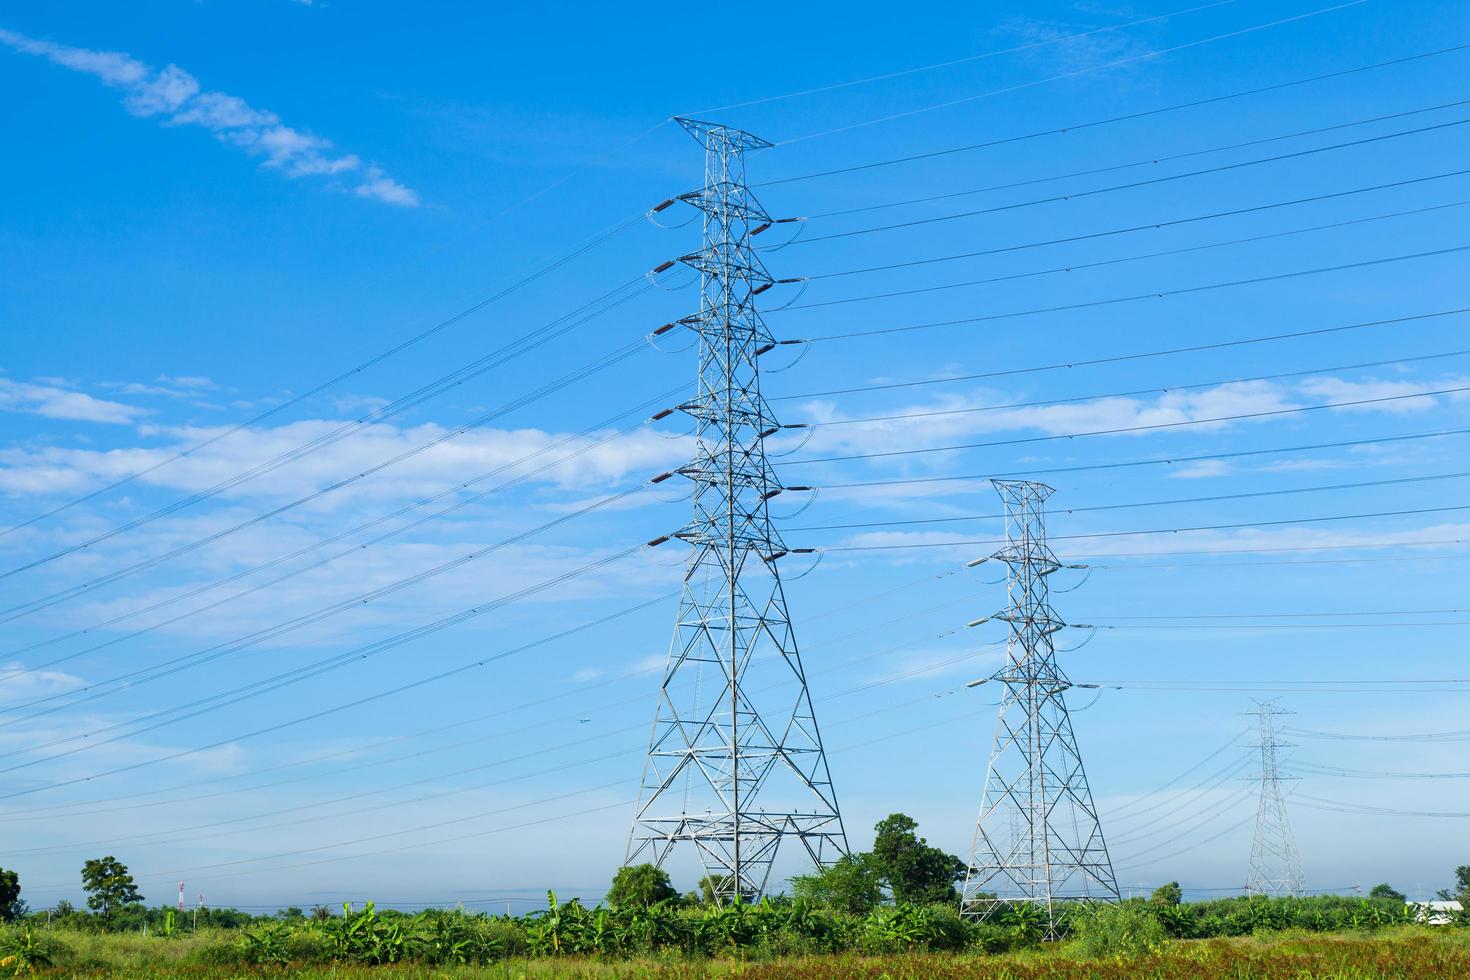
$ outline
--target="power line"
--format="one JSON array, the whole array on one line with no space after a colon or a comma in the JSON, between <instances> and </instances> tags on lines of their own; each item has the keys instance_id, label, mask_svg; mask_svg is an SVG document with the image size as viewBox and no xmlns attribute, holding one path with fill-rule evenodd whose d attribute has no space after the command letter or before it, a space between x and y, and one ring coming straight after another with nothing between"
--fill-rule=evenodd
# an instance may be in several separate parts
<instances>
[{"instance_id":1,"label":"power line","mask_svg":"<svg viewBox=\"0 0 1470 980\"><path fill-rule=\"evenodd\" d=\"M609 556L512 594L355 649L324 662L294 671L285 683L292 683L313 675L304 671L324 672L386 651L411 641L478 617L517 600L626 557L647 546L640 545ZM0 799L10 799L131 771L273 732L380 699L388 695L382 692L201 746L181 750L85 776L71 778L2 794ZM595 621L476 661L399 687L390 693L397 693L506 658L582 630L601 621ZM259 687L259 683L234 701L225 701L91 745L101 745L134 736L266 693L275 688ZM85 746L0 770L6 772L39 764L82 751L93 746Z\"/></svg>"},{"instance_id":2,"label":"power line","mask_svg":"<svg viewBox=\"0 0 1470 980\"><path fill-rule=\"evenodd\" d=\"M130 690L150 682L202 666L254 646L394 594L578 518L619 502L647 488L646 483L597 500L544 523L382 586L202 650L71 689L12 704L0 710L4 714L48 703L110 685L128 683L122 688L101 691L2 723L3 728L100 699L121 690ZM9 753L0 752L0 758L97 734L110 729L100 729L83 735L70 737ZM109 727L122 727L133 722L122 722Z\"/></svg>"},{"instance_id":3,"label":"power line","mask_svg":"<svg viewBox=\"0 0 1470 980\"><path fill-rule=\"evenodd\" d=\"M341 373L248 419L153 464L33 517L0 529L0 537L32 525L147 475L291 408L347 379L359 374L453 325L557 269L631 226L645 216L641 213L618 223L552 263L485 299Z\"/></svg>"},{"instance_id":4,"label":"power line","mask_svg":"<svg viewBox=\"0 0 1470 980\"><path fill-rule=\"evenodd\" d=\"M1468 307L1350 324L1198 345L1157 350L949 377L869 385L788 395L772 396L771 400L800 399L928 386L1077 368L1189 353L1195 353L1226 348L1318 336L1391 325L1399 325L1463 314L1470 311Z\"/></svg>"},{"instance_id":5,"label":"power line","mask_svg":"<svg viewBox=\"0 0 1470 980\"><path fill-rule=\"evenodd\" d=\"M837 134L993 97L1155 58L1219 41L1226 40L1322 15L1362 5L1369 0L1348 0L1343 3L1179 44L1117 59L1041 79L1032 80L977 94L787 139L776 144L782 146Z\"/></svg>"},{"instance_id":6,"label":"power line","mask_svg":"<svg viewBox=\"0 0 1470 980\"><path fill-rule=\"evenodd\" d=\"M1388 256L1355 262L1179 288L1038 308L894 327L880 328L817 336L789 342L816 343L988 322L1052 313L1073 311L1134 302L1143 300L1186 295L1247 285L1254 285L1328 273L1373 267L1397 262L1436 257L1470 250L1470 244L1446 248Z\"/></svg>"},{"instance_id":7,"label":"power line","mask_svg":"<svg viewBox=\"0 0 1470 980\"><path fill-rule=\"evenodd\" d=\"M1108 267L1159 258L1182 255L1279 239L1329 230L1334 230L1398 218L1421 215L1466 206L1470 201L1455 201L1426 207L1401 210L1363 217L1238 238L1049 268L980 279L920 287L785 306L773 312L790 312L952 290Z\"/></svg>"},{"instance_id":8,"label":"power line","mask_svg":"<svg viewBox=\"0 0 1470 980\"><path fill-rule=\"evenodd\" d=\"M1024 187L1080 177L1091 176L1240 149L1383 122L1470 104L1470 100L1459 100L1370 117L1361 118L1342 123L1240 142L1220 145L1174 154L1156 156L1132 162L1043 177L1038 177L973 189L831 211L815 212L802 216L805 221L893 208Z\"/></svg>"},{"instance_id":9,"label":"power line","mask_svg":"<svg viewBox=\"0 0 1470 980\"><path fill-rule=\"evenodd\" d=\"M1438 389L1410 394L1351 400L1206 418L1046 435L950 446L897 450L783 461L778 465L790 466L919 455L1042 442L1146 431L1158 431L1207 424L1304 414L1310 412L1456 394L1470 390L1470 385L1452 388Z\"/></svg>"},{"instance_id":10,"label":"power line","mask_svg":"<svg viewBox=\"0 0 1470 980\"><path fill-rule=\"evenodd\" d=\"M782 427L792 429L812 429L846 425L933 418L1017 409L1070 404L1087 401L1120 398L1151 394L1164 394L1222 386L1284 379L1436 360L1470 355L1470 350L1456 350L1423 355L1404 356L1372 361L1259 375L1239 376L1205 382L1196 382L1020 402L1010 402L959 409L944 409L852 418L828 419L789 424Z\"/></svg>"},{"instance_id":11,"label":"power line","mask_svg":"<svg viewBox=\"0 0 1470 980\"><path fill-rule=\"evenodd\" d=\"M1470 730L1407 734L1370 734L1330 732L1291 727L1284 730L1294 737L1302 737L1343 741L1421 742L1450 741L1470 740Z\"/></svg>"},{"instance_id":12,"label":"power line","mask_svg":"<svg viewBox=\"0 0 1470 980\"><path fill-rule=\"evenodd\" d=\"M1289 488L1137 502L1130 502L1057 509L1061 512L1069 514L1258 498L1408 484L1470 477L1470 470L1462 472L1339 484ZM987 514L935 518L846 523L794 527L789 530L799 532L946 523L1000 519L1004 514Z\"/></svg>"},{"instance_id":13,"label":"power line","mask_svg":"<svg viewBox=\"0 0 1470 980\"><path fill-rule=\"evenodd\" d=\"M1050 536L1056 540L1073 540L1217 530L1229 530L1324 522L1377 518L1391 516L1402 516L1470 510L1470 505L1451 506L1387 511L1242 523L1203 525L1141 530L1098 532ZM951 542L927 542L896 544L852 546L825 546L814 550L820 552L836 552L878 550L898 550L915 548L948 547L997 544L992 540L968 540Z\"/></svg>"},{"instance_id":14,"label":"power line","mask_svg":"<svg viewBox=\"0 0 1470 980\"><path fill-rule=\"evenodd\" d=\"M1200 107L1252 96L1412 63L1470 49L1470 42L1387 60L1216 96L1130 113L1097 119L1029 133L974 143L772 180L754 186L767 186L839 175L928 159L1058 135Z\"/></svg>"},{"instance_id":15,"label":"power line","mask_svg":"<svg viewBox=\"0 0 1470 980\"><path fill-rule=\"evenodd\" d=\"M3 656L16 656L97 631L144 614L195 597L254 574L275 567L449 496L454 497L480 482L530 462L549 452L593 435L606 426L643 411L686 388L682 386L605 421L424 498L295 551L236 572L225 577L73 631L13 649ZM52 660L0 673L0 682L64 663L152 632L222 606L327 565L343 557L354 554L471 505L639 430L644 422L595 441L589 441L573 451L539 467L520 473L511 480L457 499L447 507L271 579L202 606Z\"/></svg>"},{"instance_id":16,"label":"power line","mask_svg":"<svg viewBox=\"0 0 1470 980\"><path fill-rule=\"evenodd\" d=\"M524 710L572 695L644 675L659 668L644 668L627 672L611 678L564 691L558 694L528 702L524 702L513 709L503 710L446 725L441 725L404 736L400 738L415 738L433 734L516 711ZM194 779L183 785L117 797L72 804L65 804L28 811L33 814L52 813L60 809L73 809L77 807L95 807L106 806L110 812L117 809L117 802L154 795L180 788L193 788L203 783L226 782L252 773L226 775L203 780ZM676 596L663 595L586 624L567 630L532 644L527 648L551 642L636 612ZM867 628L829 638L808 646L808 649L818 649L859 636L869 635L874 628L889 625L962 601L961 598L905 614ZM491 738L525 731L543 724L538 723L507 733L496 733L492 735L464 741L443 747L332 771L321 775L332 775L392 762L416 758L428 753L475 743ZM921 637L844 661L839 669L845 669L854 664L895 652L909 646L935 639L941 639L959 631L952 628L933 637ZM317 777L307 776L288 780L202 796L166 800L140 806L165 805L239 792L253 792L259 789ZM367 700L375 700L387 697L460 672L451 670L441 674L436 674L422 681L416 681L380 692ZM350 749L338 753L303 761L276 765L253 773L257 775L278 770L313 764L341 755L356 754L360 749ZM902 588L934 581L959 573L960 569L953 569L936 574L927 574ZM898 589L889 589L851 604L871 608L871 600L889 595ZM849 604L830 608L809 618L815 620L847 610ZM585 709L577 717L586 711L625 705L636 699L624 699ZM555 718L545 723L562 723L576 718L569 717ZM478 660L461 668L480 667L485 661ZM356 701L341 708L351 707L364 702ZM821 673L833 668L822 668L816 672Z\"/></svg>"},{"instance_id":17,"label":"power line","mask_svg":"<svg viewBox=\"0 0 1470 980\"><path fill-rule=\"evenodd\" d=\"M814 95L935 70L1087 38L1103 33L1109 33L1231 4L1238 0L1214 0L1208 3L1118 24L1036 41L1001 49L911 68L898 70L853 80L835 83L678 114L683 117L694 117Z\"/></svg>"},{"instance_id":18,"label":"power line","mask_svg":"<svg viewBox=\"0 0 1470 980\"><path fill-rule=\"evenodd\" d=\"M411 405L404 399L353 422L346 423L317 438L200 491L48 555L0 572L0 580L65 557L198 503L341 440L371 424L411 407L531 350L555 337L554 333L506 354L511 344L475 362L475 372L442 388L441 380L418 390ZM435 438L404 451L304 497L259 515L245 523L200 540L206 543L299 506L357 482L373 474L415 456L618 363L646 348L642 342L633 342L530 392L487 412ZM562 333L608 311L609 307L563 328ZM181 554L202 545L198 541L174 550ZM164 561L176 556L173 551L149 561ZM79 591L99 583L92 583L72 590ZM423 395L437 386L440 390ZM646 285L638 292L653 288Z\"/></svg>"},{"instance_id":19,"label":"power line","mask_svg":"<svg viewBox=\"0 0 1470 980\"><path fill-rule=\"evenodd\" d=\"M1260 158L1087 190L976 209L798 239L790 244L808 245L822 242L921 226L1031 207L1051 203L1057 203L1221 173L1377 143L1399 138L1450 129L1470 123L1470 117L1432 125ZM961 193L982 193L985 189Z\"/></svg>"},{"instance_id":20,"label":"power line","mask_svg":"<svg viewBox=\"0 0 1470 980\"><path fill-rule=\"evenodd\" d=\"M1271 202L1265 204L1208 213L1056 238L970 251L926 258L799 277L803 281L814 281L902 269L1007 253L1167 228L1313 203L1421 184L1466 175L1470 170L1457 170L1334 192Z\"/></svg>"},{"instance_id":21,"label":"power line","mask_svg":"<svg viewBox=\"0 0 1470 980\"><path fill-rule=\"evenodd\" d=\"M973 481L988 479L998 475L1010 477L1103 470L1155 465L1169 465L1311 451L1323 449L1345 448L1465 435L1470 434L1470 428L1463 428L1322 443L1158 458L1014 471L1001 474L973 474L902 478L825 484L825 489L841 489L940 482Z\"/></svg>"},{"instance_id":22,"label":"power line","mask_svg":"<svg viewBox=\"0 0 1470 980\"><path fill-rule=\"evenodd\" d=\"M1294 801L1299 805L1310 808L1348 814L1438 818L1470 818L1470 812L1457 812L1410 810L1381 807L1335 801L1298 793L1294 797Z\"/></svg>"}]
</instances>

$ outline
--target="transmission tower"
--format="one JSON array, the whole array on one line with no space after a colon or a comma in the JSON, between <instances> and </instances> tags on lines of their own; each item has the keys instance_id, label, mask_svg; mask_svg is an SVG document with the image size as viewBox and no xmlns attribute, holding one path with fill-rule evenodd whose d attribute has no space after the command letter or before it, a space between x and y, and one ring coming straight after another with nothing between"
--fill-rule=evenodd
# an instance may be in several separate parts
<instances>
[{"instance_id":1,"label":"transmission tower","mask_svg":"<svg viewBox=\"0 0 1470 980\"><path fill-rule=\"evenodd\" d=\"M1280 776L1278 769L1278 749L1292 747L1278 740L1276 717L1291 713L1280 708L1275 699L1267 700L1252 699L1258 707L1253 713L1259 720L1261 763L1259 804L1246 889L1248 895L1297 896L1303 894L1303 878L1298 854L1280 786L1281 780L1293 778Z\"/></svg>"},{"instance_id":2,"label":"transmission tower","mask_svg":"<svg viewBox=\"0 0 1470 980\"><path fill-rule=\"evenodd\" d=\"M785 489L767 460L763 441L780 429L760 392L758 357L777 346L755 306L755 298L774 284L751 245L750 237L772 223L745 183L744 153L772 145L738 129L682 118L678 122L705 147L705 186L679 198L704 213L701 249L678 260L699 273L701 310L677 322L693 329L698 339L697 395L677 408L694 420L695 457L678 472L692 481L693 519L673 536L690 544L677 621L664 673L626 863L651 860L661 866L679 843L692 844L720 902L754 899L764 892L781 842L793 838L819 866L846 852L846 839L780 578L777 563L788 552L770 521L769 501Z\"/></svg>"},{"instance_id":3,"label":"transmission tower","mask_svg":"<svg viewBox=\"0 0 1470 980\"><path fill-rule=\"evenodd\" d=\"M988 679L1003 685L994 742L985 779L981 806L962 895L964 914L984 918L1004 904L1032 903L1045 909L1049 935L1057 936L1061 901L1118 900L1119 896L1110 860L1065 701L1065 693L1072 686L1056 662L1053 636L1068 625L1050 607L1048 577L1062 567L1046 543L1043 507L1053 488L1034 482L994 480L1007 510L1006 544L1001 550L970 565L994 559L1008 566L1008 607L986 619L1003 620L1009 627L1006 664Z\"/></svg>"}]
</instances>

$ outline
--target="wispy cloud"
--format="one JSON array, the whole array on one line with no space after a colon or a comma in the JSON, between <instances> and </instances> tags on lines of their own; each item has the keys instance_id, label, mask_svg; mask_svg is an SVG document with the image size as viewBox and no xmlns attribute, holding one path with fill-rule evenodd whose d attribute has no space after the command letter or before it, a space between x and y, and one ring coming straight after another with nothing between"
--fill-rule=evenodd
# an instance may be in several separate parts
<instances>
[{"instance_id":1,"label":"wispy cloud","mask_svg":"<svg viewBox=\"0 0 1470 980\"><path fill-rule=\"evenodd\" d=\"M264 165L292 178L323 177L358 196L397 206L416 207L420 204L419 194L388 176L379 166L365 162L354 154L339 154L328 140L285 125L275 113L256 108L237 96L205 90L193 75L173 64L158 70L122 52L88 50L36 39L0 27L0 42L19 52L39 56L59 66L90 75L123 94L123 105L131 114L144 118L157 118L170 126L198 125L222 142L264 159Z\"/></svg>"},{"instance_id":2,"label":"wispy cloud","mask_svg":"<svg viewBox=\"0 0 1470 980\"><path fill-rule=\"evenodd\" d=\"M51 384L26 383L0 378L0 409L62 420L125 424L135 421L141 416L147 414L147 410L114 401L99 399L81 392L70 390Z\"/></svg>"}]
</instances>

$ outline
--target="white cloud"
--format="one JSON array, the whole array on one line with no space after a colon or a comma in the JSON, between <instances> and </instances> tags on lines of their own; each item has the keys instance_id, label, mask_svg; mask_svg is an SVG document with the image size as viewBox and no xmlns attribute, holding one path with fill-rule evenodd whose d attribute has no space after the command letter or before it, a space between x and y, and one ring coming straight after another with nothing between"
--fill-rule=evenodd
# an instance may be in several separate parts
<instances>
[{"instance_id":1,"label":"white cloud","mask_svg":"<svg viewBox=\"0 0 1470 980\"><path fill-rule=\"evenodd\" d=\"M357 196L401 207L417 207L421 202L416 192L387 176L379 166L365 163L355 154L336 155L331 141L284 125L275 113L254 107L235 95L204 90L195 76L173 64L157 70L125 53L87 50L32 38L0 27L0 42L18 51L42 57L59 66L92 75L106 85L123 92L123 105L130 113L143 118L161 118L166 126L201 126L221 141L264 159L264 166L279 170L291 178L315 176L348 178L347 190Z\"/></svg>"},{"instance_id":2,"label":"white cloud","mask_svg":"<svg viewBox=\"0 0 1470 980\"><path fill-rule=\"evenodd\" d=\"M114 401L99 399L84 393L69 390L53 385L18 382L0 377L0 409L37 415L54 419L119 424L129 423L146 414L147 410Z\"/></svg>"}]
</instances>

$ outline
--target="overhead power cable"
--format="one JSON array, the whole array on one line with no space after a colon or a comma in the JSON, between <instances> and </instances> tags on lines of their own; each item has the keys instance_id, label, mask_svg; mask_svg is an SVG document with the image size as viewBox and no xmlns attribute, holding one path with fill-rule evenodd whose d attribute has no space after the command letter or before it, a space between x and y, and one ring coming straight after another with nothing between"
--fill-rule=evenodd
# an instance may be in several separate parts
<instances>
[{"instance_id":1,"label":"overhead power cable","mask_svg":"<svg viewBox=\"0 0 1470 980\"><path fill-rule=\"evenodd\" d=\"M1410 64L1429 59L1470 50L1470 43L1460 43L1452 46L1420 52L1405 56L1234 92L1218 96L1204 98L1017 135L873 161L866 163L764 181L750 186L761 187L833 176L914 162L1096 128L1288 89L1294 87Z\"/></svg>"},{"instance_id":2,"label":"overhead power cable","mask_svg":"<svg viewBox=\"0 0 1470 980\"><path fill-rule=\"evenodd\" d=\"M135 736L250 699L319 674L361 661L412 641L473 619L627 557L647 547L639 544L496 599L299 669L293 672L201 700L201 707L187 714L173 716L135 730L45 757L7 767L0 772L10 772L45 763L92 748ZM61 780L0 794L0 799L10 799L131 771L257 737L378 699L381 694L260 728L206 745L176 751L89 775ZM409 686L417 686L509 657L549 642L546 637L525 645L485 658L434 677L422 679Z\"/></svg>"},{"instance_id":3,"label":"overhead power cable","mask_svg":"<svg viewBox=\"0 0 1470 980\"><path fill-rule=\"evenodd\" d=\"M1294 761L1289 764L1289 769L1302 774L1360 778L1389 779L1461 779L1470 778L1470 772L1412 772L1356 769L1316 764L1308 762Z\"/></svg>"},{"instance_id":4,"label":"overhead power cable","mask_svg":"<svg viewBox=\"0 0 1470 980\"><path fill-rule=\"evenodd\" d=\"M1221 349L1309 337L1321 336L1377 327L1415 324L1444 317L1462 315L1470 311L1470 306L1381 320L1359 322L1336 326L1136 353L947 377L869 385L785 395L767 396L770 401L804 399L955 383L1092 366Z\"/></svg>"},{"instance_id":5,"label":"overhead power cable","mask_svg":"<svg viewBox=\"0 0 1470 980\"><path fill-rule=\"evenodd\" d=\"M824 93L922 73L1083 39L1106 33L1110 33L1232 4L1238 0L1214 0L1208 3L1116 24L1025 43L1006 48L851 80L823 85L790 92L711 107L677 114L683 117L695 117Z\"/></svg>"},{"instance_id":6,"label":"overhead power cable","mask_svg":"<svg viewBox=\"0 0 1470 980\"><path fill-rule=\"evenodd\" d=\"M977 279L839 298L786 306L770 312L782 313L947 291L1110 267L1143 261L1258 243L1325 231L1347 228L1400 218L1418 216L1466 206L1470 201L1462 200L1429 206L1386 212L1368 216L1224 240L1048 268Z\"/></svg>"},{"instance_id":7,"label":"overhead power cable","mask_svg":"<svg viewBox=\"0 0 1470 980\"><path fill-rule=\"evenodd\" d=\"M782 140L775 145L782 146L851 131L856 129L893 121L1035 87L1141 62L1216 42L1230 39L1363 5L1369 0L1349 0L1345 2L1270 21L1258 23L1231 31L1096 64L1040 79L1036 79L963 97Z\"/></svg>"},{"instance_id":8,"label":"overhead power cable","mask_svg":"<svg viewBox=\"0 0 1470 980\"><path fill-rule=\"evenodd\" d=\"M1027 437L948 446L886 451L783 461L776 465L788 466L920 455L985 448L1147 431L1159 431L1208 424L1296 415L1312 412L1457 394L1470 391L1470 385L1408 394L1349 400L1196 419Z\"/></svg>"},{"instance_id":9,"label":"overhead power cable","mask_svg":"<svg viewBox=\"0 0 1470 980\"><path fill-rule=\"evenodd\" d=\"M1361 261L1200 285L1078 302L1047 307L885 328L880 328L811 337L785 343L816 343L989 322L1031 316L1096 308L1145 300L1187 295L1248 285L1255 285L1323 274L1368 268L1376 266L1460 253L1470 249L1470 244L1446 248L1387 256Z\"/></svg>"},{"instance_id":10,"label":"overhead power cable","mask_svg":"<svg viewBox=\"0 0 1470 980\"><path fill-rule=\"evenodd\" d=\"M1134 808L1155 798L1176 785L1179 781L1188 777L1234 746L1249 732L1243 728L1223 744L1198 761L1151 792L1130 799L1111 810L1110 817L1115 817L1126 813Z\"/></svg>"},{"instance_id":11,"label":"overhead power cable","mask_svg":"<svg viewBox=\"0 0 1470 980\"><path fill-rule=\"evenodd\" d=\"M1451 741L1470 740L1470 729L1454 731L1406 734L1375 734L1330 732L1292 727L1287 727L1282 730L1294 737L1301 737L1342 741L1420 742Z\"/></svg>"},{"instance_id":12,"label":"overhead power cable","mask_svg":"<svg viewBox=\"0 0 1470 980\"><path fill-rule=\"evenodd\" d=\"M1199 149L1181 153L1156 156L1141 160L1072 172L959 191L830 211L813 212L802 216L806 221L908 206L974 195L1021 188L1047 183L1132 169L1305 137L1469 105L1470 100L1458 100L1386 114L1361 118L1338 124Z\"/></svg>"},{"instance_id":13,"label":"overhead power cable","mask_svg":"<svg viewBox=\"0 0 1470 980\"><path fill-rule=\"evenodd\" d=\"M1376 815L1402 817L1451 818L1465 819L1470 818L1470 812L1460 811L1430 811L1398 809L1335 801L1298 793L1293 798L1297 805L1315 809L1341 813L1364 815Z\"/></svg>"},{"instance_id":14,"label":"overhead power cable","mask_svg":"<svg viewBox=\"0 0 1470 980\"><path fill-rule=\"evenodd\" d=\"M999 403L959 409L942 409L850 418L825 419L787 424L784 429L813 429L847 425L895 421L903 421L1070 404L1155 394L1166 394L1224 386L1280 380L1452 358L1470 355L1470 349L1361 362L1275 373L1233 377L1208 381L1028 401ZM864 389L852 389L850 393L861 393Z\"/></svg>"},{"instance_id":15,"label":"overhead power cable","mask_svg":"<svg viewBox=\"0 0 1470 980\"><path fill-rule=\"evenodd\" d=\"M1452 473L1337 484L1309 486L1202 496L1075 507L1052 508L1052 512L1070 514L1227 501L1334 491L1371 488L1455 479L1470 478L1470 470ZM793 527L786 530L794 532L904 526L1004 519L1005 514L985 514L934 518L842 523Z\"/></svg>"},{"instance_id":16,"label":"overhead power cable","mask_svg":"<svg viewBox=\"0 0 1470 980\"><path fill-rule=\"evenodd\" d=\"M1384 190L1402 188L1470 174L1470 170L1456 170L1334 192L1271 202L1247 207L1207 213L1049 239L859 268L802 276L801 281L815 281L910 268L1079 242L1174 227L1342 198Z\"/></svg>"},{"instance_id":17,"label":"overhead power cable","mask_svg":"<svg viewBox=\"0 0 1470 980\"><path fill-rule=\"evenodd\" d=\"M123 486L180 460L196 454L203 449L279 414L332 387L371 368L495 303L572 261L635 224L645 216L640 212L586 241L571 252L483 300L447 318L343 372L218 433L170 456L42 513L0 529L0 537L32 525Z\"/></svg>"},{"instance_id":18,"label":"overhead power cable","mask_svg":"<svg viewBox=\"0 0 1470 980\"><path fill-rule=\"evenodd\" d=\"M1324 449L1348 448L1470 435L1470 427L1321 443L1157 458L992 473L914 477L824 484L824 490L944 482L971 482L1003 477L1031 476L1159 465L1171 465L1313 451Z\"/></svg>"},{"instance_id":19,"label":"overhead power cable","mask_svg":"<svg viewBox=\"0 0 1470 980\"><path fill-rule=\"evenodd\" d=\"M105 808L110 812L119 808L118 804L129 800L158 795L182 788L195 789L201 785L231 781L247 776L318 764L331 758L361 753L361 748L351 748L324 756L278 764L250 773L236 773L204 779L191 779L185 784L121 796L29 810L27 814L53 814L62 815L60 811L77 808ZM502 716L513 712L537 708L554 701L643 675L662 668L650 667L634 670L562 691L556 694L519 704L512 708L498 710L488 715L480 715L447 724L442 724L399 737L395 741L426 736ZM902 589L933 582L959 574L963 569L955 568L936 573L928 573L897 588L889 588L813 615L807 621L813 621L849 610L853 605L872 610L872 600L889 596ZM869 636L874 628L893 624L965 599L961 597L949 602L911 612L872 626L804 645L808 651L819 649L860 636ZM671 594L655 598L556 634L531 646L552 642L636 612L675 596ZM944 638L960 631L957 627L932 637L923 636L858 657L845 659L837 668L848 669L854 664L893 653L916 644ZM312 775L235 790L177 799L167 799L143 806L166 805L240 792L253 792L259 789L316 777ZM370 701L390 697L433 681L457 674L456 669L430 677L425 681L414 681L382 691L365 700ZM441 749L432 749L379 762L373 762L324 773L330 775L390 762L416 758ZM622 706L630 701L626 699L595 706L591 710ZM455 748L482 741L484 736L440 748ZM553 717L549 723L563 724L578 719ZM469 669L483 665L485 661L477 660L463 667ZM355 701L341 709L355 706L366 701ZM821 673L832 668L820 668L815 673ZM334 713L337 709L330 709L326 714Z\"/></svg>"},{"instance_id":20,"label":"overhead power cable","mask_svg":"<svg viewBox=\"0 0 1470 980\"><path fill-rule=\"evenodd\" d=\"M456 498L448 506L371 538L223 598L63 656L0 673L0 682L68 662L102 649L108 648L230 603L322 567L479 502L495 494L518 485L643 428L644 421L600 438L593 438L606 427L643 412L689 387L682 386L597 424L427 497L286 554L207 583L72 631L8 651L0 657L13 657L92 633L170 605L196 597L259 572L274 568L328 545L354 536L447 497ZM582 444L570 452L540 466L521 472L507 481L462 497L462 492L506 471L517 469L554 450L582 440Z\"/></svg>"},{"instance_id":21,"label":"overhead power cable","mask_svg":"<svg viewBox=\"0 0 1470 980\"><path fill-rule=\"evenodd\" d=\"M790 245L805 245L940 223L1054 203L1064 202L1232 171L1378 143L1403 137L1442 131L1470 124L1470 117L1441 123L1255 159L1102 187L953 213L913 219L907 221L795 239ZM960 193L969 194L985 192L984 188ZM922 203L923 199L919 199L909 203Z\"/></svg>"},{"instance_id":22,"label":"overhead power cable","mask_svg":"<svg viewBox=\"0 0 1470 980\"><path fill-rule=\"evenodd\" d=\"M0 710L0 715L48 704L53 706L0 723L1 729L104 698L123 690L131 691L148 683L201 667L258 645L388 597L584 516L622 501L647 488L650 484L645 483L599 499L538 525L381 586L201 650L68 689L13 703ZM24 749L0 753L0 759L25 752L87 738L133 724L137 719L83 734L30 745Z\"/></svg>"},{"instance_id":23,"label":"overhead power cable","mask_svg":"<svg viewBox=\"0 0 1470 980\"><path fill-rule=\"evenodd\" d=\"M169 561L319 499L424 453L617 364L646 347L639 340L511 401L481 414L470 421L299 497L230 526L85 582L0 610L0 623L9 622L65 601L83 593ZM69 555L139 524L132 522L64 550ZM51 560L43 559L13 571L20 571ZM64 552L57 552L51 557L60 557Z\"/></svg>"},{"instance_id":24,"label":"overhead power cable","mask_svg":"<svg viewBox=\"0 0 1470 980\"><path fill-rule=\"evenodd\" d=\"M559 331L547 333L545 326L390 404L215 484L148 513L49 554L0 572L0 580L51 563L225 492L344 439L372 424L377 424L530 351L653 288L645 283L640 289L595 312L567 324L565 316L549 326L561 324ZM311 495L259 516L260 521L341 488L453 438L619 362L647 347L642 341L631 343L532 392L457 427L439 437L336 482ZM220 538L239 529L234 528L219 533Z\"/></svg>"},{"instance_id":25,"label":"overhead power cable","mask_svg":"<svg viewBox=\"0 0 1470 980\"><path fill-rule=\"evenodd\" d=\"M1205 531L1251 529L1299 524L1316 523L1452 512L1470 510L1470 505L1455 505L1443 507L1422 508L1251 522L1119 531L1082 533L1065 535L1048 535L1049 540L1079 540ZM898 550L943 547L995 546L1005 542L995 539L984 539L947 542L914 542L899 544L832 546L823 546L813 550L817 552L837 552L883 550Z\"/></svg>"}]
</instances>

